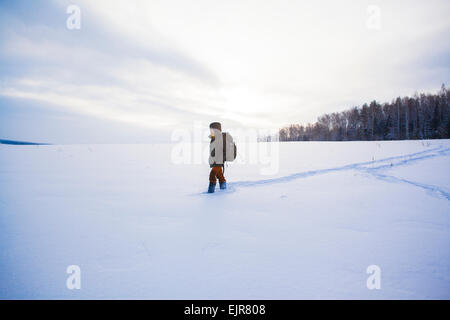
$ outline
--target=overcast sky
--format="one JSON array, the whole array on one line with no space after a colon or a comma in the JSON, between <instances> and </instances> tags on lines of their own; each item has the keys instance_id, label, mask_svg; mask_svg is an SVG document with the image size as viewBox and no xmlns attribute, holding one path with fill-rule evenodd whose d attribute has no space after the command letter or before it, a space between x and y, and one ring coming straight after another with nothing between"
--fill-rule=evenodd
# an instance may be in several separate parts
<instances>
[{"instance_id":1,"label":"overcast sky","mask_svg":"<svg viewBox=\"0 0 450 320\"><path fill-rule=\"evenodd\" d=\"M383 102L416 92L436 92L443 82L448 85L450 61L450 0L372 1L296 1L292 0L238 1L193 0L189 1L156 0L34 1L0 1L0 138L9 139L68 143L107 142L137 142L169 140L173 128L192 129L195 120L207 126L211 121L221 121L225 127L275 128L292 123L314 122L322 113L339 111L374 100ZM71 4L77 4L81 11L81 29L68 30L66 9Z\"/></svg>"}]
</instances>

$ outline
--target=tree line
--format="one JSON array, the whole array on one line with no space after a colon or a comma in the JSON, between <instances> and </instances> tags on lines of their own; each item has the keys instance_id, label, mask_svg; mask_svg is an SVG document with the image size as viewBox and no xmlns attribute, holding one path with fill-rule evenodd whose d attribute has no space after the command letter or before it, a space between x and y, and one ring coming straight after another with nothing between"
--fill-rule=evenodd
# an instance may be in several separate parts
<instances>
[{"instance_id":1,"label":"tree line","mask_svg":"<svg viewBox=\"0 0 450 320\"><path fill-rule=\"evenodd\" d=\"M376 101L364 104L360 107L354 107L345 111L321 115L315 123L304 126L299 124L292 124L279 130L279 141L343 141L366 140L396 140L419 139L433 139L450 138L450 92L443 84L438 94L415 94L411 97L398 97L391 102L381 104ZM269 136L266 140L273 140Z\"/></svg>"}]
</instances>

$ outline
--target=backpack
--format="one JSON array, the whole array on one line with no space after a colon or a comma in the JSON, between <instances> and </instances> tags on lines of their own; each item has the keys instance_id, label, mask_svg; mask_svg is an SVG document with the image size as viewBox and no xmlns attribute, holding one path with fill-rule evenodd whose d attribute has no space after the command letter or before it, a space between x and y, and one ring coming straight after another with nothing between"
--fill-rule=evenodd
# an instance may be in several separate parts
<instances>
[{"instance_id":1,"label":"backpack","mask_svg":"<svg viewBox=\"0 0 450 320\"><path fill-rule=\"evenodd\" d=\"M222 133L223 141L223 156L224 162L227 161L234 161L236 158L237 152L237 148L232 136L229 133L226 132Z\"/></svg>"}]
</instances>

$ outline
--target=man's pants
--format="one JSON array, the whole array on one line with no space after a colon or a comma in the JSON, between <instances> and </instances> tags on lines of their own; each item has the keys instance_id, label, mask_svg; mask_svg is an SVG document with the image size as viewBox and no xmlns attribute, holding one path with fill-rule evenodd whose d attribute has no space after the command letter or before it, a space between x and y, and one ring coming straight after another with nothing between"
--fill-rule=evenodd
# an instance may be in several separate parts
<instances>
[{"instance_id":1,"label":"man's pants","mask_svg":"<svg viewBox=\"0 0 450 320\"><path fill-rule=\"evenodd\" d=\"M222 167L220 166L216 166L212 167L209 178L210 183L215 184L216 184L217 178L218 178L220 183L226 182L226 180L223 174Z\"/></svg>"}]
</instances>

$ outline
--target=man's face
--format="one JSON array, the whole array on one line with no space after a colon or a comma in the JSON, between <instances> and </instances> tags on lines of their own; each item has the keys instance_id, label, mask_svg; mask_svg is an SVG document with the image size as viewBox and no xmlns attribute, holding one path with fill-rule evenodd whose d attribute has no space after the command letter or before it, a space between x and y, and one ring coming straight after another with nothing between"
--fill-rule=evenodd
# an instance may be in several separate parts
<instances>
[{"instance_id":1,"label":"man's face","mask_svg":"<svg viewBox=\"0 0 450 320\"><path fill-rule=\"evenodd\" d=\"M216 135L214 133L214 129L210 128L211 137L214 137Z\"/></svg>"}]
</instances>

